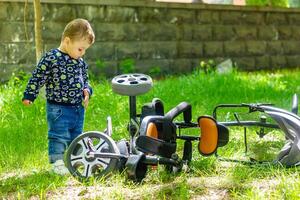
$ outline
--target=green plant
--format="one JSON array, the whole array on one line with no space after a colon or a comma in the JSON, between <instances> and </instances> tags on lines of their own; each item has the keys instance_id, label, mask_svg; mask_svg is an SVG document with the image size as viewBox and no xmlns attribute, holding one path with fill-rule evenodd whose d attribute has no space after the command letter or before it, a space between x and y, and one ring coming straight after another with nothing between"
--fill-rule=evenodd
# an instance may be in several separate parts
<instances>
[{"instance_id":1,"label":"green plant","mask_svg":"<svg viewBox=\"0 0 300 200\"><path fill-rule=\"evenodd\" d=\"M29 76L29 74L22 70L18 70L14 72L13 72L9 80L9 84L16 85L24 84L22 83L27 80L28 80Z\"/></svg>"},{"instance_id":2,"label":"green plant","mask_svg":"<svg viewBox=\"0 0 300 200\"><path fill-rule=\"evenodd\" d=\"M122 60L119 65L120 72L123 73L132 73L136 70L135 63L134 59L128 58L123 60Z\"/></svg>"},{"instance_id":3,"label":"green plant","mask_svg":"<svg viewBox=\"0 0 300 200\"><path fill-rule=\"evenodd\" d=\"M149 71L149 75L153 77L158 77L161 73L161 68L158 66L153 66Z\"/></svg>"},{"instance_id":4,"label":"green plant","mask_svg":"<svg viewBox=\"0 0 300 200\"><path fill-rule=\"evenodd\" d=\"M105 79L106 77L105 70L106 66L105 62L100 59L97 59L94 66L95 66L94 71L93 68L88 71L89 75L89 79L92 80L96 80Z\"/></svg>"},{"instance_id":5,"label":"green plant","mask_svg":"<svg viewBox=\"0 0 300 200\"><path fill-rule=\"evenodd\" d=\"M205 74L209 74L210 73L215 72L216 68L216 64L214 60L210 59L207 61L200 61L199 66L202 72L203 70Z\"/></svg>"},{"instance_id":6,"label":"green plant","mask_svg":"<svg viewBox=\"0 0 300 200\"><path fill-rule=\"evenodd\" d=\"M289 1L287 0L246 0L246 5L263 6L272 6L277 7L275 6L282 7L288 7L289 3Z\"/></svg>"},{"instance_id":7,"label":"green plant","mask_svg":"<svg viewBox=\"0 0 300 200\"><path fill-rule=\"evenodd\" d=\"M100 59L97 59L95 64L96 64L97 69L103 70L105 67L105 62Z\"/></svg>"}]
</instances>

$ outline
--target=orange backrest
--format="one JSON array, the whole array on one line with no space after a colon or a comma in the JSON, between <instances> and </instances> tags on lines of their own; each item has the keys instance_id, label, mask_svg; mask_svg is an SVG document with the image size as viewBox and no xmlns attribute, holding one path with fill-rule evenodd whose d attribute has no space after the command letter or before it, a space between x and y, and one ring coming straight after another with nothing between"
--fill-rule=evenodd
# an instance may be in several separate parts
<instances>
[{"instance_id":1,"label":"orange backrest","mask_svg":"<svg viewBox=\"0 0 300 200\"><path fill-rule=\"evenodd\" d=\"M153 138L158 139L158 131L156 125L152 122L150 122L147 127L146 136L148 136Z\"/></svg>"},{"instance_id":2,"label":"orange backrest","mask_svg":"<svg viewBox=\"0 0 300 200\"><path fill-rule=\"evenodd\" d=\"M208 116L202 116L198 118L198 124L200 128L200 140L198 145L198 149L201 154L205 156L208 156L212 154L216 151L218 144L218 129L216 121L212 118Z\"/></svg>"}]
</instances>

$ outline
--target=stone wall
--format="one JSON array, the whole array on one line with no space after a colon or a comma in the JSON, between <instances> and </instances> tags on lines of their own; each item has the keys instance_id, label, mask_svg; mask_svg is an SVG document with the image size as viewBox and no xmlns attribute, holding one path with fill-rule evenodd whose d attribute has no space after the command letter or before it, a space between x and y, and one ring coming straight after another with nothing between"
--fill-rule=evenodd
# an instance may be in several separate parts
<instances>
[{"instance_id":1,"label":"stone wall","mask_svg":"<svg viewBox=\"0 0 300 200\"><path fill-rule=\"evenodd\" d=\"M187 4L156 2L148 0L87 0L83 1L75 0L71 2L66 0L44 0L42 4L43 41L45 51L59 46L60 36L66 23L75 18L79 17L89 19L96 33L96 42L87 52L85 58L89 63L91 70L96 74L105 73L109 76L117 75L121 61L129 58L134 60L138 72L147 73L155 67L160 67L162 73L186 73L198 66L201 60L214 59L217 63L229 58L234 61L240 70L252 70L269 69L300 66L300 9L289 9L211 5L197 3ZM14 70L21 69L27 71L32 71L35 62L34 43L34 18L32 0L28 4L26 10L24 1L6 1L0 0L0 74L1 80L7 79ZM100 59L105 69L100 69L96 62ZM27 20L24 24L24 15Z\"/></svg>"}]
</instances>

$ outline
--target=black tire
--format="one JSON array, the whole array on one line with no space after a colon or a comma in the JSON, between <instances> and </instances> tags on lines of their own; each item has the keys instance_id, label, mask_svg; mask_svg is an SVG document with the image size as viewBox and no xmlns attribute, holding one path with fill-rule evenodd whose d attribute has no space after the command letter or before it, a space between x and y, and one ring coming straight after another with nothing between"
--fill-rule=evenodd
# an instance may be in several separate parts
<instances>
[{"instance_id":1,"label":"black tire","mask_svg":"<svg viewBox=\"0 0 300 200\"><path fill-rule=\"evenodd\" d=\"M116 169L118 162L118 158L90 158L85 155L88 150L87 143L88 139L92 143L95 150L97 152L113 153L120 154L117 146L113 139L101 132L93 132L87 132L82 134L73 140L73 141L68 148L65 154L65 164L68 169L73 176L80 181L87 181L92 177L96 179L101 177L106 176Z\"/></svg>"}]
</instances>

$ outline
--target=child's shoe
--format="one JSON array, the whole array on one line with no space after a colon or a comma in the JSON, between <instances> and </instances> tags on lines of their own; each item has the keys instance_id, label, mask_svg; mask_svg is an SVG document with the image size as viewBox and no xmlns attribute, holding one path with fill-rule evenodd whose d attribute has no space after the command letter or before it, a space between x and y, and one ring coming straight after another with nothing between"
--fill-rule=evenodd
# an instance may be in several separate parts
<instances>
[{"instance_id":1,"label":"child's shoe","mask_svg":"<svg viewBox=\"0 0 300 200\"><path fill-rule=\"evenodd\" d=\"M68 169L66 168L64 163L63 160L58 160L52 164L50 165L52 165L52 169L51 171L56 174L61 175L65 175L69 173Z\"/></svg>"}]
</instances>

